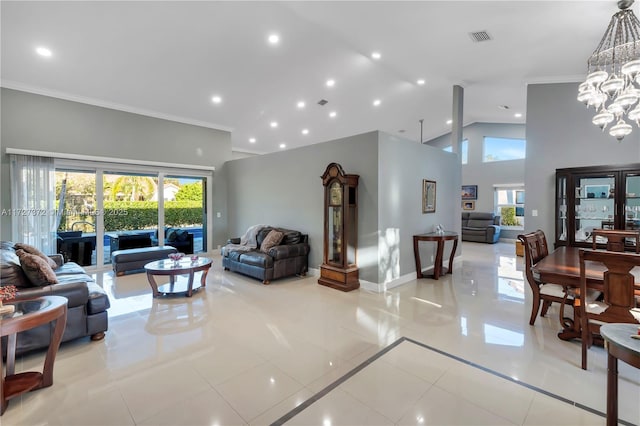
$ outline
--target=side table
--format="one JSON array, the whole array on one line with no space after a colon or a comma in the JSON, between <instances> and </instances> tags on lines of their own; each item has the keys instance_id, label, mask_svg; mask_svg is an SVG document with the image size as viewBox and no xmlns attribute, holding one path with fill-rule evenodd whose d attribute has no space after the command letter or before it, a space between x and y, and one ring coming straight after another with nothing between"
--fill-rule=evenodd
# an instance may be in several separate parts
<instances>
[{"instance_id":1,"label":"side table","mask_svg":"<svg viewBox=\"0 0 640 426\"><path fill-rule=\"evenodd\" d=\"M58 296L44 296L35 299L25 300L7 303L15 306L15 312L0 315L0 337L8 335L8 340L5 371L7 376L2 375L3 362L2 357L2 342L0 339L0 415L4 414L10 399L29 391L51 386L53 382L53 368L55 359L62 337L65 328L67 316L67 298ZM29 372L15 373L15 354L17 333L49 323L55 321L54 331L44 362L43 372Z\"/></svg>"},{"instance_id":2,"label":"side table","mask_svg":"<svg viewBox=\"0 0 640 426\"><path fill-rule=\"evenodd\" d=\"M431 241L437 243L435 262L434 264L433 279L439 279L440 275L448 273L452 273L453 262L458 242L458 234L454 232L446 231L443 233L434 233L436 232L416 235L413 236L413 244L417 278L422 278L426 275L423 276L418 245L420 241ZM443 270L443 265L442 267L445 241L453 240L453 247L449 259L448 268Z\"/></svg>"},{"instance_id":3,"label":"side table","mask_svg":"<svg viewBox=\"0 0 640 426\"><path fill-rule=\"evenodd\" d=\"M633 339L629 336L638 334L638 324L622 324L614 323L601 325L600 334L604 339L608 354L607 393L607 399L606 422L607 426L614 426L618 424L618 367L617 363L618 359L623 361L632 366L640 369L640 340Z\"/></svg>"}]
</instances>

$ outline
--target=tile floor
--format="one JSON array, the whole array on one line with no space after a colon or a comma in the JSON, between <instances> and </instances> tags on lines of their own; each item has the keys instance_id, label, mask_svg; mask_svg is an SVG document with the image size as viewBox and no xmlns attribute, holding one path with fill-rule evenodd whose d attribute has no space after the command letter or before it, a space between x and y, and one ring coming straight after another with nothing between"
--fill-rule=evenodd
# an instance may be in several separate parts
<instances>
[{"instance_id":1,"label":"tile floor","mask_svg":"<svg viewBox=\"0 0 640 426\"><path fill-rule=\"evenodd\" d=\"M275 422L294 425L501 425L604 424L604 418L595 412L605 412L606 357L602 347L589 350L589 371L580 370L580 343L560 341L556 336L558 324L556 307L533 327L529 326L530 296L522 275L522 259L515 257L513 244L501 243L494 245L462 243L462 261L457 263L453 274L436 281L429 279L416 280L380 295L361 290L345 293L317 285L314 277L284 279L263 287L259 281L221 270L217 256L205 290L188 299L152 299L144 273L114 278L111 272L98 273L95 278L111 295L110 329L104 342L77 341L62 345L56 361L53 386L13 399L0 421L0 425L267 425ZM620 417L628 424L640 424L640 372L620 363ZM44 355L40 353L20 358L16 370L40 368Z\"/></svg>"}]
</instances>

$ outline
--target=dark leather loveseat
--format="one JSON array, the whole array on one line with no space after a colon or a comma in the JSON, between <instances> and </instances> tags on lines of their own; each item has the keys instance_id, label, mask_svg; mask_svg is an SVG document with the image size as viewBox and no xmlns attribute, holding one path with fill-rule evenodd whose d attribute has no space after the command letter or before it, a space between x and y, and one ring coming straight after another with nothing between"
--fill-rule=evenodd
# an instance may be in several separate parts
<instances>
[{"instance_id":1,"label":"dark leather loveseat","mask_svg":"<svg viewBox=\"0 0 640 426\"><path fill-rule=\"evenodd\" d=\"M172 246L179 252L186 254L194 254L194 235L183 229L167 227L164 233L165 237L164 242L164 246ZM158 245L158 231L156 231L154 236L151 237L152 245L157 246Z\"/></svg>"},{"instance_id":2,"label":"dark leather loveseat","mask_svg":"<svg viewBox=\"0 0 640 426\"><path fill-rule=\"evenodd\" d=\"M233 246L239 244L242 239L238 238L229 239L228 243L222 250L222 262L224 269L234 271L262 280L264 284L268 284L271 280L288 276L297 275L304 276L308 269L308 256L310 248L307 235L298 231L272 227L268 226L261 229L256 235L255 247L247 251L233 248ZM265 251L260 250L266 237L273 229L284 234L281 242Z\"/></svg>"},{"instance_id":3,"label":"dark leather loveseat","mask_svg":"<svg viewBox=\"0 0 640 426\"><path fill-rule=\"evenodd\" d=\"M1 241L0 246L0 285L15 285L17 289L16 299L28 299L48 295L54 295L66 297L68 301L67 321L62 340L63 342L91 335L91 340L99 340L104 337L104 333L108 328L108 318L107 309L111 306L106 292L77 264L72 262L65 263L61 254L49 255L58 266L54 271L58 283L41 286L35 286L29 279L23 270L13 242ZM48 347L53 331L52 323L19 333L17 337L16 353L19 354ZM3 341L3 348L6 348L6 341Z\"/></svg>"},{"instance_id":4,"label":"dark leather loveseat","mask_svg":"<svg viewBox=\"0 0 640 426\"><path fill-rule=\"evenodd\" d=\"M468 241L488 243L492 244L498 242L501 230L500 223L500 216L493 213L477 212L462 212L462 227L461 229L463 241Z\"/></svg>"}]
</instances>

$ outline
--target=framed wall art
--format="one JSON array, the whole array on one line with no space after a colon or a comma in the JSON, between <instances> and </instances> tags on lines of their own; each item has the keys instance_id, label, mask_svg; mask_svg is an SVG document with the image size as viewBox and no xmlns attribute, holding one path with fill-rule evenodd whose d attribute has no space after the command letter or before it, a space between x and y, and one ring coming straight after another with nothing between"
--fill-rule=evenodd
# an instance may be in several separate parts
<instances>
[{"instance_id":1,"label":"framed wall art","mask_svg":"<svg viewBox=\"0 0 640 426\"><path fill-rule=\"evenodd\" d=\"M463 185L462 187L461 194L462 200L476 200L477 198L477 185Z\"/></svg>"},{"instance_id":2,"label":"framed wall art","mask_svg":"<svg viewBox=\"0 0 640 426\"><path fill-rule=\"evenodd\" d=\"M465 210L475 210L475 201L463 201L462 204L462 209Z\"/></svg>"},{"instance_id":3,"label":"framed wall art","mask_svg":"<svg viewBox=\"0 0 640 426\"><path fill-rule=\"evenodd\" d=\"M434 213L436 210L436 182L431 180L423 179L423 186L422 190L423 194L422 201L422 213Z\"/></svg>"}]
</instances>

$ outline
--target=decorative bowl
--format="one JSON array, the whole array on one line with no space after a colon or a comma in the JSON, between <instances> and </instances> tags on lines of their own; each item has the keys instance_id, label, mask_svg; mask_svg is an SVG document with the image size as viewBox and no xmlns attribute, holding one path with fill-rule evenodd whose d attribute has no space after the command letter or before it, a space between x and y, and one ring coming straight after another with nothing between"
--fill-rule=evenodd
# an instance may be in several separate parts
<instances>
[{"instance_id":1,"label":"decorative bowl","mask_svg":"<svg viewBox=\"0 0 640 426\"><path fill-rule=\"evenodd\" d=\"M199 256L197 255L191 255L190 258L192 262L197 262L199 258Z\"/></svg>"},{"instance_id":2,"label":"decorative bowl","mask_svg":"<svg viewBox=\"0 0 640 426\"><path fill-rule=\"evenodd\" d=\"M173 260L175 264L178 264L180 260L183 256L184 258L184 253L172 253L168 254L169 259Z\"/></svg>"}]
</instances>

